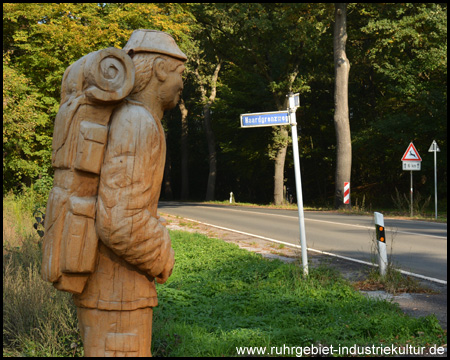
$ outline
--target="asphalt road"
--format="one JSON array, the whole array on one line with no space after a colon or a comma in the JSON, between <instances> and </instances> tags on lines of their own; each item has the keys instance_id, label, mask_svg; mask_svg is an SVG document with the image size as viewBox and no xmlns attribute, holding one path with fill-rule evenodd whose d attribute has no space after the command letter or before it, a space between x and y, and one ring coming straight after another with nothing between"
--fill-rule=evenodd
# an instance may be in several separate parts
<instances>
[{"instance_id":1,"label":"asphalt road","mask_svg":"<svg viewBox=\"0 0 450 360\"><path fill-rule=\"evenodd\" d=\"M300 245L298 211L199 204L200 203L159 202L159 212L175 215L205 223L243 232L291 244ZM392 258L397 267L403 270L440 280L447 281L447 224L418 221L389 219L385 218L385 224L388 256L392 253ZM305 211L305 227L307 247L313 249L368 262L373 260L374 249L372 243L375 234L375 230L373 217L337 214L332 212L311 212Z\"/></svg>"}]
</instances>

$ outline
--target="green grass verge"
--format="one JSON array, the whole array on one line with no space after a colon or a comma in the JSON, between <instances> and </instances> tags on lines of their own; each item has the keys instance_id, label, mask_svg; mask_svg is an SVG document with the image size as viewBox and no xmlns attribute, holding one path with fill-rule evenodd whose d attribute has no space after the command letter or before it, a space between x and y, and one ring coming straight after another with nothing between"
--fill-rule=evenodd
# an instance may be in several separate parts
<instances>
[{"instance_id":1,"label":"green grass verge","mask_svg":"<svg viewBox=\"0 0 450 360\"><path fill-rule=\"evenodd\" d=\"M172 231L172 240L176 255L176 265L173 275L165 285L158 286L159 306L155 310L153 338L153 355L158 356L237 356L236 347L253 346L265 347L278 346L310 346L314 344L341 346L401 345L424 346L431 344L446 344L446 333L441 329L435 316L430 316L417 319L404 315L398 306L389 302L369 299L354 291L351 285L337 273L325 268L312 269L307 280L303 278L298 264L286 264L276 260L270 261L220 240L207 238L203 235Z\"/></svg>"}]
</instances>

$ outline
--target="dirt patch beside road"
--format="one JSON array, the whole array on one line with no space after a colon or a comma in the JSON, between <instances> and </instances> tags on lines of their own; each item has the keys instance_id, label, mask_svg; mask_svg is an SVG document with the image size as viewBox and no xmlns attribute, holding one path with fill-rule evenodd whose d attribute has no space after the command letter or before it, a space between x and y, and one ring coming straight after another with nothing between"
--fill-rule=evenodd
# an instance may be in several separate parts
<instances>
[{"instance_id":1,"label":"dirt patch beside road","mask_svg":"<svg viewBox=\"0 0 450 360\"><path fill-rule=\"evenodd\" d=\"M294 262L301 258L300 250L254 237L205 225L200 223L189 221L185 219L162 213L161 215L167 220L167 228L171 230L178 230L196 232L232 243L236 244L241 248L260 254L264 257L271 259L278 259L287 262ZM394 296L383 291L361 291L366 296L373 297L377 297L398 303L403 312L414 317L420 317L435 314L443 329L447 329L447 285L443 285L433 282L425 280L420 280L420 284L425 288L431 289L434 293L421 293L401 294ZM325 265L339 271L344 277L352 283L360 282L367 279L371 267L366 265L330 256L312 252L308 252L309 266L314 267Z\"/></svg>"}]
</instances>

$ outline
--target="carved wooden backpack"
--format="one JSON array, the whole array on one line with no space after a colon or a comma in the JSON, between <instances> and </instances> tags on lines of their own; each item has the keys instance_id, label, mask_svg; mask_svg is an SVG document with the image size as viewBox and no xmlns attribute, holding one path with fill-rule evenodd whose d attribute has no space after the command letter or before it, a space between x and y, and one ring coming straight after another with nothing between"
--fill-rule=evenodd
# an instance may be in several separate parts
<instances>
[{"instance_id":1,"label":"carved wooden backpack","mask_svg":"<svg viewBox=\"0 0 450 360\"><path fill-rule=\"evenodd\" d=\"M45 222L45 234L43 240L43 252L42 275L43 279L52 282L57 289L78 294L82 292L89 276L95 269L98 247L98 238L95 228L95 213L100 172L108 136L109 122L113 111L131 91L134 85L134 64L125 51L115 48L108 48L85 55L66 69L62 83L60 108L55 120L52 148L52 165L55 170L53 187L48 198Z\"/></svg>"}]
</instances>

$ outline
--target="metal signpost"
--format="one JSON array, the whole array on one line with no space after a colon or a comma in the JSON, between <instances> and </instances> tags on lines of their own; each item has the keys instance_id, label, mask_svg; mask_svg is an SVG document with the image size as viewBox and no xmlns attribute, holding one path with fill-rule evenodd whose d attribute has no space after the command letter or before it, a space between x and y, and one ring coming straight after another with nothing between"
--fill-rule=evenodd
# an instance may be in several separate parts
<instances>
[{"instance_id":1,"label":"metal signpost","mask_svg":"<svg viewBox=\"0 0 450 360\"><path fill-rule=\"evenodd\" d=\"M422 160L420 156L413 143L411 142L409 145L402 158L403 170L410 170L410 216L413 217L413 171L421 171L421 162Z\"/></svg>"},{"instance_id":2,"label":"metal signpost","mask_svg":"<svg viewBox=\"0 0 450 360\"><path fill-rule=\"evenodd\" d=\"M304 277L308 275L308 268L307 251L305 230L304 219L303 200L302 193L302 187L300 169L300 165L298 145L298 139L296 117L296 110L300 105L299 94L294 94L290 93L289 96L289 109L290 121L292 132L292 138L294 162L295 177L296 183L296 189L298 209L299 219L299 224L301 248L302 255L303 273Z\"/></svg>"},{"instance_id":3,"label":"metal signpost","mask_svg":"<svg viewBox=\"0 0 450 360\"><path fill-rule=\"evenodd\" d=\"M440 152L440 150L435 140L434 139L428 151L430 152L434 152L434 176L435 194L435 219L437 219L437 152Z\"/></svg>"},{"instance_id":4,"label":"metal signpost","mask_svg":"<svg viewBox=\"0 0 450 360\"><path fill-rule=\"evenodd\" d=\"M291 125L292 133L292 138L294 161L297 201L298 206L299 222L300 237L302 257L303 273L304 277L308 275L308 268L307 249L305 232L304 219L303 203L299 156L297 127L295 111L300 105L299 94L291 94L287 95L289 99L287 111L259 113L243 114L240 116L241 120L241 127L245 128L266 126L283 125Z\"/></svg>"}]
</instances>

